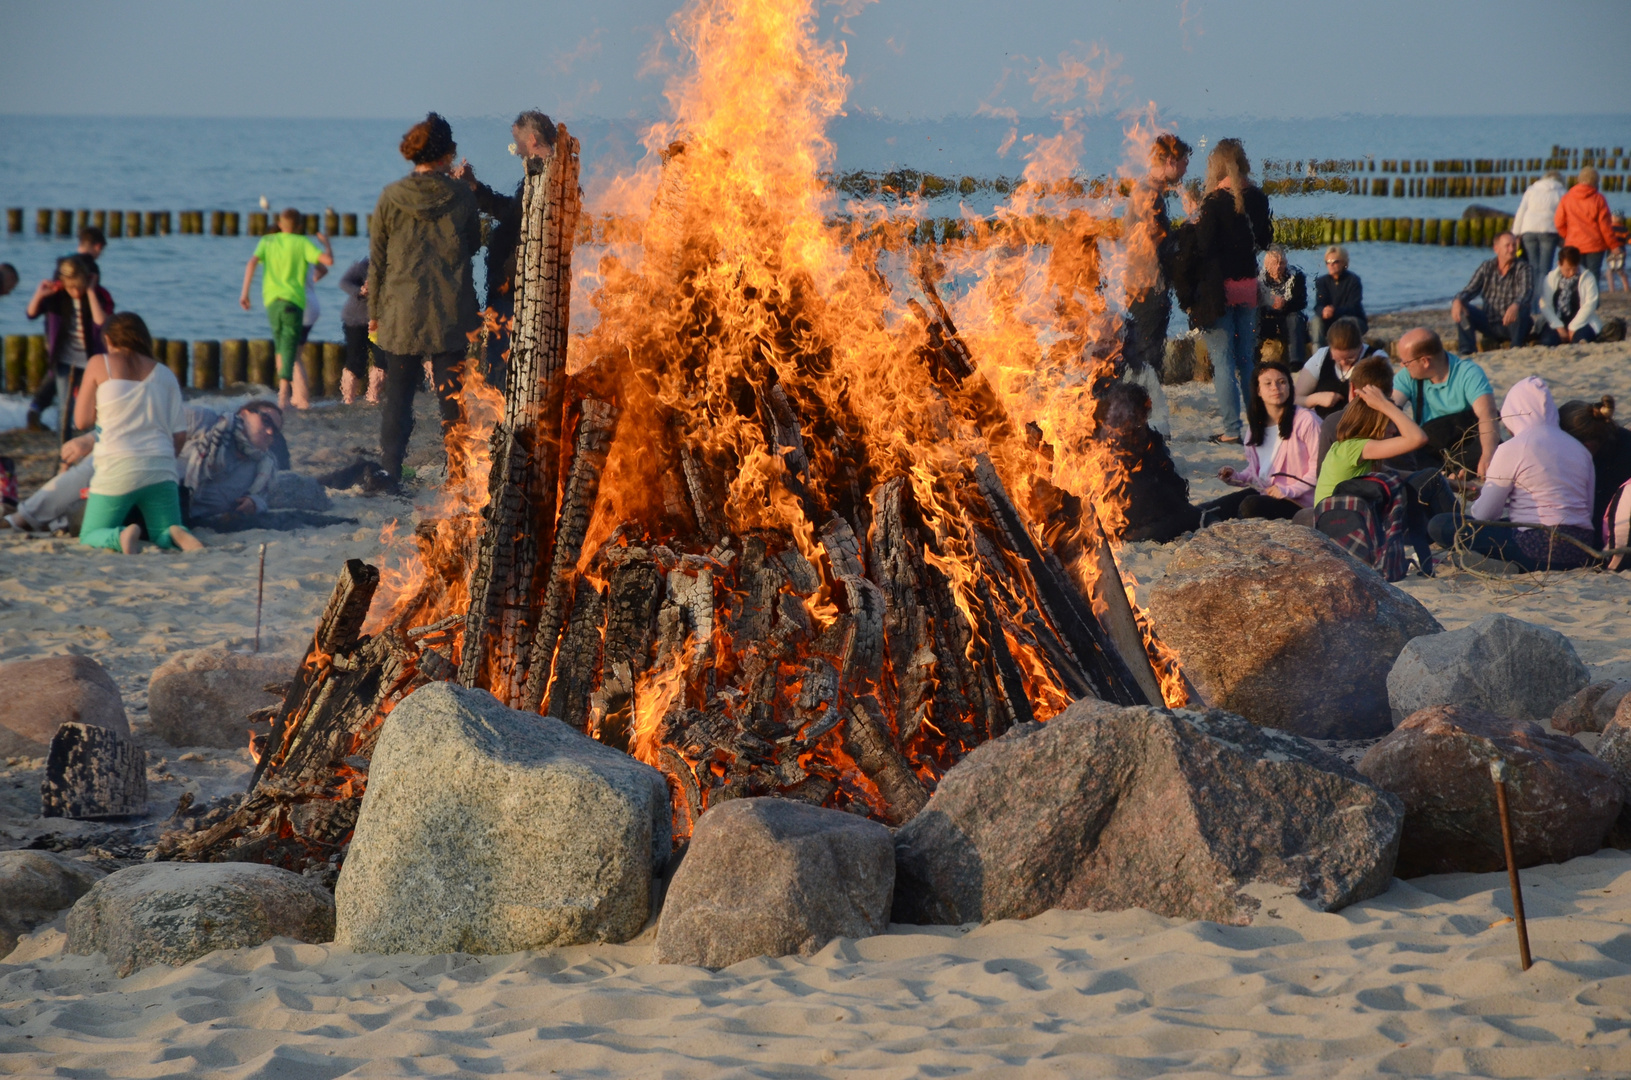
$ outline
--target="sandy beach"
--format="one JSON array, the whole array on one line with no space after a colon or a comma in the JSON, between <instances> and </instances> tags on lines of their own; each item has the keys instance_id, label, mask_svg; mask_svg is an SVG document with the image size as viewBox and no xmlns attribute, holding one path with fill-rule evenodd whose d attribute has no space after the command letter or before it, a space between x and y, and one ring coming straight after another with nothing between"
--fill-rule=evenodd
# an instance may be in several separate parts
<instances>
[{"instance_id":1,"label":"sandy beach","mask_svg":"<svg viewBox=\"0 0 1631 1080\"><path fill-rule=\"evenodd\" d=\"M652 928L630 944L497 956L380 957L283 940L116 978L103 958L64 955L62 920L36 930L0 963L0 1074L164 1077L513 1076L654 1077L1398 1075L1502 1076L1631 1075L1631 853L1610 851L1523 873L1536 966L1520 973L1504 873L1397 880L1384 895L1328 915L1291 896L1269 896L1250 927L1170 920L1144 912L1062 912L979 927L894 927L883 937L835 941L809 959L753 959L720 972L650 963ZM268 542L263 648L299 652L345 558L379 559L381 529L394 519L407 529L432 491L422 484L400 499L336 493L331 511L356 523L290 533L203 534L208 551L118 558L61 538L0 534L0 661L77 652L102 662L119 684L135 736L149 753L150 828L167 817L184 791L202 800L244 787L251 765L248 752L166 746L153 734L146 710L147 677L169 653L213 644L246 648L254 633L255 564L259 543ZM1631 676L1631 576L1589 571L1497 579L1452 570L1400 583L1451 630L1497 610L1565 633L1595 678ZM1499 352L1480 356L1499 396L1521 376L1543 374L1558 401L1614 393L1631 411L1631 345L1621 343ZM0 770L0 849L39 843L114 868L121 853L117 829L38 817L43 759L9 759ZM1175 456L1198 501L1226 492L1215 471L1238 460L1239 449L1207 442L1216 425L1210 384L1169 387ZM287 429L296 469L314 475L378 444L376 411L330 405L291 417ZM0 452L23 458L25 492L46 475L51 451L46 437L0 432ZM434 477L436 431L431 402L421 395L410 463ZM1161 575L1172 548L1140 543L1123 551L1124 563L1146 587ZM1443 311L1377 319L1376 333L1417 323L1444 324Z\"/></svg>"}]
</instances>

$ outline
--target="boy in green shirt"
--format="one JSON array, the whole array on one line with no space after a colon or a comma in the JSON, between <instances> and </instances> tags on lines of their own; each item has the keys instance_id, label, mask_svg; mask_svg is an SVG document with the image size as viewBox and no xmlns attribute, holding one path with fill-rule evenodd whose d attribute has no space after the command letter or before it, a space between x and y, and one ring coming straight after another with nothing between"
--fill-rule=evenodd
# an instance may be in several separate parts
<instances>
[{"instance_id":1,"label":"boy in green shirt","mask_svg":"<svg viewBox=\"0 0 1631 1080\"><path fill-rule=\"evenodd\" d=\"M304 311L307 305L305 287L308 267L314 264L333 266L334 257L328 238L320 232L315 235L322 248L296 231L302 219L297 209L287 208L280 213L278 220L279 232L261 237L247 264L239 304L246 311L251 308L250 289L257 265L264 261L263 296L279 365L279 403L286 410L291 404L303 410L309 407L308 378L298 354Z\"/></svg>"}]
</instances>

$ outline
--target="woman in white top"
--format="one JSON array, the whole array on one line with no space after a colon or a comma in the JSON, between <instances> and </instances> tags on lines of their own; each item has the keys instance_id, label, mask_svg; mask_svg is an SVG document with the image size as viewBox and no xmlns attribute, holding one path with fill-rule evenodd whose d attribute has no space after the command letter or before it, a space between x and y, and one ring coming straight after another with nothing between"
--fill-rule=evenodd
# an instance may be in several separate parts
<instances>
[{"instance_id":1,"label":"woman in white top","mask_svg":"<svg viewBox=\"0 0 1631 1080\"><path fill-rule=\"evenodd\" d=\"M203 545L183 526L175 460L188 432L180 388L172 371L152 360L153 342L142 318L128 312L110 317L102 329L107 352L90 359L75 406L75 422L81 429L95 426L98 438L96 464L80 534L81 544L134 554L139 550L141 525L123 525L133 508L140 511L150 536L160 547L199 550Z\"/></svg>"}]
</instances>

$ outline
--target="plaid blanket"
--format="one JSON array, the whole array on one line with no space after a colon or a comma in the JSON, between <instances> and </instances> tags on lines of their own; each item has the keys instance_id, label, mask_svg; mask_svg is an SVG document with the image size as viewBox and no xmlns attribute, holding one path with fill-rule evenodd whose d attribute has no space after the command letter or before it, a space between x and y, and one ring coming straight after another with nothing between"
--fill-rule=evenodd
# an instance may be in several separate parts
<instances>
[{"instance_id":1,"label":"plaid blanket","mask_svg":"<svg viewBox=\"0 0 1631 1080\"><path fill-rule=\"evenodd\" d=\"M1402 580L1408 573L1406 549L1408 492L1402 480L1390 473L1374 473L1339 484L1334 494L1315 505L1316 529L1329 537L1356 558L1375 568L1389 582Z\"/></svg>"}]
</instances>

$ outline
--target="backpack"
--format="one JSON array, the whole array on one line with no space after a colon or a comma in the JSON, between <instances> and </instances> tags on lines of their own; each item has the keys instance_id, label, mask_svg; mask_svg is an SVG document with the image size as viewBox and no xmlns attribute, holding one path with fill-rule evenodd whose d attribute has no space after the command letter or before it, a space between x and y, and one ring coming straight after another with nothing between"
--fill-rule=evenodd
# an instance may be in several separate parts
<instances>
[{"instance_id":1,"label":"backpack","mask_svg":"<svg viewBox=\"0 0 1631 1080\"><path fill-rule=\"evenodd\" d=\"M1389 582L1402 580L1407 575L1408 563L1405 546L1409 506L1412 501L1409 491L1399 478L1389 473L1374 473L1340 483L1332 495L1316 504L1314 528L1331 539L1355 558L1375 568ZM1430 572L1432 563L1430 553L1422 565Z\"/></svg>"},{"instance_id":2,"label":"backpack","mask_svg":"<svg viewBox=\"0 0 1631 1080\"><path fill-rule=\"evenodd\" d=\"M1631 547L1631 480L1628 480L1617 490L1608 503L1601 525L1602 545L1604 550ZM1607 557L1607 569L1618 571L1631 566L1631 555L1618 554Z\"/></svg>"}]
</instances>

